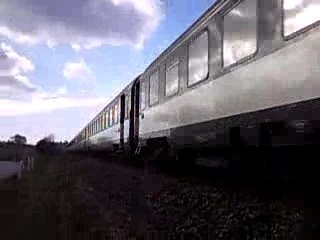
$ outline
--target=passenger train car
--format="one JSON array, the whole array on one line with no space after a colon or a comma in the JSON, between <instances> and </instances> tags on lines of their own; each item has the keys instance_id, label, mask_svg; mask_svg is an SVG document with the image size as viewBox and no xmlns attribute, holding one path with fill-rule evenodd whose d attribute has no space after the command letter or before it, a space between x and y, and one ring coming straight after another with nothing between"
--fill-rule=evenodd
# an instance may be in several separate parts
<instances>
[{"instance_id":1,"label":"passenger train car","mask_svg":"<svg viewBox=\"0 0 320 240\"><path fill-rule=\"evenodd\" d=\"M134 150L151 142L166 141L174 151L191 148L199 149L208 149L218 146L236 145L241 143L250 146L304 144L316 141L320 108L320 0L221 0L216 2L184 33L159 56L87 125L70 143L69 150L109 150L121 148Z\"/></svg>"}]
</instances>

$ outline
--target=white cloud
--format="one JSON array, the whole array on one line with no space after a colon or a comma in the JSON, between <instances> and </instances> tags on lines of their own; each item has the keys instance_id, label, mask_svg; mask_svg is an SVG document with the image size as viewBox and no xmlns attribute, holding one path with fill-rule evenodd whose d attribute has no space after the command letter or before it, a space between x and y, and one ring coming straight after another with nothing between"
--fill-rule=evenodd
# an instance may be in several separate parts
<instances>
[{"instance_id":1,"label":"white cloud","mask_svg":"<svg viewBox=\"0 0 320 240\"><path fill-rule=\"evenodd\" d=\"M57 94L60 95L66 95L68 92L67 88L64 86L59 88L58 87Z\"/></svg>"},{"instance_id":2,"label":"white cloud","mask_svg":"<svg viewBox=\"0 0 320 240\"><path fill-rule=\"evenodd\" d=\"M28 73L32 72L35 68L32 62L27 57L23 56L18 53L10 46L2 42L0 45L0 98L19 98L20 96L24 96L28 93L31 93L37 90L37 86L31 83L31 82L27 76Z\"/></svg>"},{"instance_id":3,"label":"white cloud","mask_svg":"<svg viewBox=\"0 0 320 240\"><path fill-rule=\"evenodd\" d=\"M51 93L45 92L39 87L35 85L28 79L27 74L33 71L35 68L32 62L26 57L18 53L10 46L4 43L0 43L0 116L11 116L28 114L52 111L59 109L96 106L105 102L106 99L94 97L67 97L68 89L64 86L58 88L55 92ZM90 69L86 66L84 61L80 61L80 64L75 63L71 63L68 74L72 78L76 78L91 73Z\"/></svg>"},{"instance_id":4,"label":"white cloud","mask_svg":"<svg viewBox=\"0 0 320 240\"><path fill-rule=\"evenodd\" d=\"M105 104L107 99L103 98L98 98L94 97L88 98L75 98L52 95L45 93L39 93L33 95L31 101L21 101L9 99L0 99L0 116L12 116L48 112L61 109L75 108L82 107L89 107L101 105Z\"/></svg>"},{"instance_id":5,"label":"white cloud","mask_svg":"<svg viewBox=\"0 0 320 240\"><path fill-rule=\"evenodd\" d=\"M66 79L71 80L75 80L90 81L94 80L94 76L92 70L91 70L83 59L79 59L81 60L70 61L66 63L63 70L63 74Z\"/></svg>"},{"instance_id":6,"label":"white cloud","mask_svg":"<svg viewBox=\"0 0 320 240\"><path fill-rule=\"evenodd\" d=\"M115 46L126 45L132 45L136 47L142 47L145 41L155 29L158 25L163 15L163 1L159 0L54 0L26 0L22 1L18 0L2 0L0 3L0 33L12 40L21 43L44 43L51 47L58 44L68 44L78 50L82 48L88 49L106 44Z\"/></svg>"},{"instance_id":7,"label":"white cloud","mask_svg":"<svg viewBox=\"0 0 320 240\"><path fill-rule=\"evenodd\" d=\"M12 48L12 47L1 41L0 46L0 76L16 75L29 72L34 70L34 66L32 62L27 58L26 57L19 54L15 51Z\"/></svg>"}]
</instances>

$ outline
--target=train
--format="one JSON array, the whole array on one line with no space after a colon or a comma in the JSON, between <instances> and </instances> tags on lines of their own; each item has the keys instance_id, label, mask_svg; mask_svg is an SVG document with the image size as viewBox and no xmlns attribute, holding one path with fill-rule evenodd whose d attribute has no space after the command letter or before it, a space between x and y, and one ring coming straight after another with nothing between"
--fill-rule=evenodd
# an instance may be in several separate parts
<instances>
[{"instance_id":1,"label":"train","mask_svg":"<svg viewBox=\"0 0 320 240\"><path fill-rule=\"evenodd\" d=\"M181 152L189 154L191 149L199 152L226 146L291 146L311 144L319 142L320 86L320 25L320 0L221 0L213 3L211 7L165 50L138 76L133 80L86 125L69 144L68 149L75 151L109 151L122 150L136 153L148 146L159 146L165 142L170 149L170 153L178 156Z\"/></svg>"}]
</instances>

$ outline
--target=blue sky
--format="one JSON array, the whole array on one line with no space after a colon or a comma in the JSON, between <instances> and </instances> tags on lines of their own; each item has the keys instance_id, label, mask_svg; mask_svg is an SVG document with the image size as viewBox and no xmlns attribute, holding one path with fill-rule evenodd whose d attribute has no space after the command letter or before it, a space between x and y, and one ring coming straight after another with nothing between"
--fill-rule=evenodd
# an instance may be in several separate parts
<instances>
[{"instance_id":1,"label":"blue sky","mask_svg":"<svg viewBox=\"0 0 320 240\"><path fill-rule=\"evenodd\" d=\"M53 133L58 141L63 140L69 140L114 96L149 64L184 31L212 4L215 0L169 0L165 1L155 0L56 0L24 0L21 7L21 0L1 0L0 5L0 140L6 140L11 136L17 133L25 135L30 143L34 143L48 134Z\"/></svg>"}]
</instances>

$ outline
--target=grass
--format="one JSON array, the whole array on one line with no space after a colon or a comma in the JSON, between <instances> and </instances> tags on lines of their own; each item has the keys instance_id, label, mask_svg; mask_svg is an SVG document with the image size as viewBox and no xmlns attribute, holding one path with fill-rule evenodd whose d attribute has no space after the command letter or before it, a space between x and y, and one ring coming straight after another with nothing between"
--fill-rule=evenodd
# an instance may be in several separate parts
<instances>
[{"instance_id":1,"label":"grass","mask_svg":"<svg viewBox=\"0 0 320 240\"><path fill-rule=\"evenodd\" d=\"M68 227L74 225L74 221L72 215L74 211L73 204L76 200L73 197L76 185L79 177L73 177L75 173L70 162L66 156L60 156L56 157L41 155L36 155L33 170L24 172L20 180L12 179L0 182L0 233L1 239L31 239L35 240L40 239L71 239L69 232L73 231Z\"/></svg>"}]
</instances>

